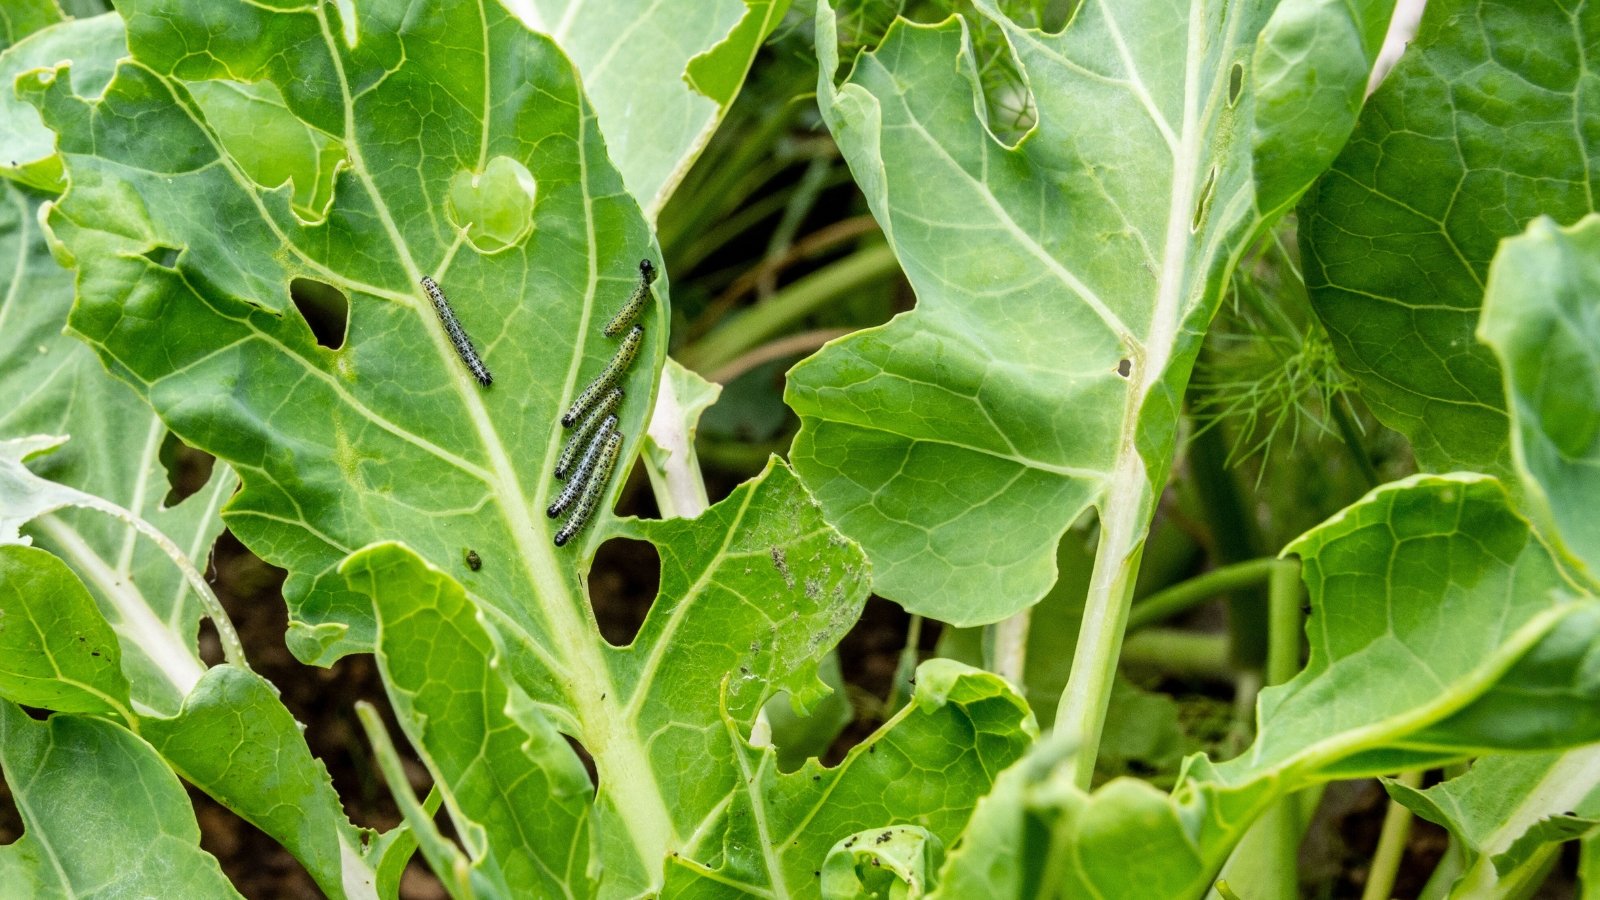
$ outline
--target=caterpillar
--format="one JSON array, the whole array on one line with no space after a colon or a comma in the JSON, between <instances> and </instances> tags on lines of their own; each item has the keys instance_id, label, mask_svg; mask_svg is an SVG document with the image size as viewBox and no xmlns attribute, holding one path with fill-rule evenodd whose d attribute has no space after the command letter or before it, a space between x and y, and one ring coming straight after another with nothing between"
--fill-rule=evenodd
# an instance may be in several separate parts
<instances>
[{"instance_id":1,"label":"caterpillar","mask_svg":"<svg viewBox=\"0 0 1600 900\"><path fill-rule=\"evenodd\" d=\"M640 281L624 305L617 312L603 330L604 335L608 337L616 337L636 319L649 297L649 290L656 278L657 272L650 259L640 259L639 267Z\"/></svg>"},{"instance_id":2,"label":"caterpillar","mask_svg":"<svg viewBox=\"0 0 1600 900\"><path fill-rule=\"evenodd\" d=\"M589 410L602 395L617 383L633 361L642 343L644 331L642 326L634 325L604 369L586 385L560 420L562 426L570 428Z\"/></svg>"},{"instance_id":3,"label":"caterpillar","mask_svg":"<svg viewBox=\"0 0 1600 900\"><path fill-rule=\"evenodd\" d=\"M560 452L554 471L555 479L565 480L580 452L592 442L597 429L606 418L616 413L625 392L621 387L612 387L583 418Z\"/></svg>"},{"instance_id":4,"label":"caterpillar","mask_svg":"<svg viewBox=\"0 0 1600 900\"><path fill-rule=\"evenodd\" d=\"M614 433L618 420L615 415L608 415L600 424L594 436L589 442L573 476L547 510L548 517L557 518L582 492L591 478L603 447Z\"/></svg>"},{"instance_id":5,"label":"caterpillar","mask_svg":"<svg viewBox=\"0 0 1600 900\"><path fill-rule=\"evenodd\" d=\"M491 386L493 380L491 374L477 353L470 340L455 315L441 288L430 276L423 276L420 283L428 294L439 317L457 353L473 376L485 387Z\"/></svg>"},{"instance_id":6,"label":"caterpillar","mask_svg":"<svg viewBox=\"0 0 1600 900\"><path fill-rule=\"evenodd\" d=\"M566 522L554 537L554 544L559 547L564 545L585 526L596 509L607 487L607 483L619 457L623 434L613 430L608 434L590 473L577 505Z\"/></svg>"}]
</instances>

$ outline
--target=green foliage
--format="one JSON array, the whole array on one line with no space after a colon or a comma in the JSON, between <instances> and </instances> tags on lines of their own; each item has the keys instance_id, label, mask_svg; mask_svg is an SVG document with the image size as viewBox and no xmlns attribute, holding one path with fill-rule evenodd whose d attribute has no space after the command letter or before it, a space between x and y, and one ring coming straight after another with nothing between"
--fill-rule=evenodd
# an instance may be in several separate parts
<instances>
[{"instance_id":1,"label":"green foliage","mask_svg":"<svg viewBox=\"0 0 1600 900\"><path fill-rule=\"evenodd\" d=\"M1594 209L1593 142L1581 126L1590 115L1585 106L1596 76L1580 62L1600 32L1600 20L1579 8L1517 0L1489 0L1471 4L1430 4L1416 42L1372 98L1339 158L1306 199L1300 231L1310 296L1349 370L1379 418L1411 439L1421 465L1436 472L1459 468L1506 475L1510 456L1504 393L1495 356L1474 338L1489 267L1498 245L1542 213L1569 225Z\"/></svg>"},{"instance_id":2,"label":"green foliage","mask_svg":"<svg viewBox=\"0 0 1600 900\"><path fill-rule=\"evenodd\" d=\"M283 844L330 897L392 897L415 849L454 897L1203 897L1226 866L1236 890L1292 893L1299 799L1326 782L1477 761L1429 791L1390 783L1396 801L1445 826L1460 870L1440 870L1455 897L1534 891L1565 841L1588 841L1584 872L1596 878L1600 794L1600 223L1582 121L1596 17L1555 4L1434 4L1416 49L1370 101L1365 95L1393 0L317 2L125 0L116 15L25 0L0 13L0 763L27 832L0 852L0 880L27 893L233 896L215 860L201 849L179 777ZM290 649L306 664L371 652L408 751L397 749L375 708L357 711L406 824L382 835L352 826L321 762L248 654L198 569L225 524L286 573ZM572 395L613 357L600 326L632 288L640 258L693 273L691 336L667 359L674 286L663 276L645 315L638 361L624 374L619 473L572 545L557 549L552 470ZM877 326L833 340L790 372L784 399L799 417L792 465L761 452L765 467L714 505L694 435L728 371L775 373L841 325L883 322L895 297L848 303L902 268L916 308ZM877 592L920 617L911 626L887 700L852 723L841 674L861 661L837 648ZM660 558L659 587L635 637L603 639L589 588L601 545L642 541ZM1426 470L1353 499L1396 465L1374 466L1362 402L1409 439ZM440 283L496 379L481 386L463 366L420 283ZM787 16L771 80L745 93L771 107L742 117L687 175ZM1177 622L1213 592L1230 593L1228 636L1123 633ZM844 178L829 134L869 210L800 236ZM781 437L792 421L761 377L743 380L735 400L767 414L761 438ZM662 518L612 512L640 460ZM1197 737L1193 678L1234 718ZM183 444L218 461L180 491L172 461ZM1302 197L1308 307L1285 213ZM1292 457L1300 428L1317 430L1339 463ZM1224 466L1228 437L1258 471L1253 495ZM1292 542L1310 599L1302 666ZM828 135L802 135L804 80ZM943 627L937 657L917 665L922 628ZM762 243L747 227L777 219L756 264L732 257ZM225 660L199 653L201 618L214 625ZM420 760L433 786L413 792L404 755ZM793 51L812 21L818 71Z\"/></svg>"}]
</instances>

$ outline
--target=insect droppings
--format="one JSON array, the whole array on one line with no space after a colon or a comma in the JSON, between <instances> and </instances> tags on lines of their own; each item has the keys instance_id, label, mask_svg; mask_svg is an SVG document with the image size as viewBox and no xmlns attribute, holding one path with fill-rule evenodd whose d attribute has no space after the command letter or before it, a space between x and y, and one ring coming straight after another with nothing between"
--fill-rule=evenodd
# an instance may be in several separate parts
<instances>
[{"instance_id":1,"label":"insect droppings","mask_svg":"<svg viewBox=\"0 0 1600 900\"><path fill-rule=\"evenodd\" d=\"M585 526L595 511L607 487L607 483L619 457L623 435L617 431L611 431L605 438L604 444L584 487L577 505L567 521L554 537L555 546L563 546Z\"/></svg>"},{"instance_id":2,"label":"insect droppings","mask_svg":"<svg viewBox=\"0 0 1600 900\"><path fill-rule=\"evenodd\" d=\"M560 420L563 427L572 427L596 402L603 394L618 383L633 361L642 343L644 331L642 326L634 325L604 369L583 389Z\"/></svg>"},{"instance_id":3,"label":"insect droppings","mask_svg":"<svg viewBox=\"0 0 1600 900\"><path fill-rule=\"evenodd\" d=\"M475 550L467 549L464 555L465 562L469 569L473 571L480 571L482 563L480 556Z\"/></svg>"},{"instance_id":4,"label":"insect droppings","mask_svg":"<svg viewBox=\"0 0 1600 900\"><path fill-rule=\"evenodd\" d=\"M428 294L446 332L457 353L473 376L485 387L491 386L493 380L492 376L465 332L439 285L430 276L423 276L420 283Z\"/></svg>"},{"instance_id":5,"label":"insect droppings","mask_svg":"<svg viewBox=\"0 0 1600 900\"><path fill-rule=\"evenodd\" d=\"M640 280L629 298L613 317L603 330L605 336L614 337L621 333L637 318L650 296L650 288L657 276L657 270L647 257L639 262Z\"/></svg>"}]
</instances>

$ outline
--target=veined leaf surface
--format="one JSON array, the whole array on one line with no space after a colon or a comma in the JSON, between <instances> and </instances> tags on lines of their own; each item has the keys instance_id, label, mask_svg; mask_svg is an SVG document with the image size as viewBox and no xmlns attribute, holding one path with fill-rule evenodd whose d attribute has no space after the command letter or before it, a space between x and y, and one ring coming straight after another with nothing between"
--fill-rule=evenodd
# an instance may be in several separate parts
<instances>
[{"instance_id":1,"label":"veined leaf surface","mask_svg":"<svg viewBox=\"0 0 1600 900\"><path fill-rule=\"evenodd\" d=\"M563 549L543 511L561 485L550 474L567 432L556 421L576 392L616 351L599 329L632 286L640 256L658 257L641 214L612 165L572 63L494 3L361 2L348 22L332 2L276 12L253 4L140 0L123 5L131 54L100 99L79 97L58 69L24 85L59 138L70 186L48 221L78 271L79 301L70 324L186 440L235 466L244 485L223 513L231 528L265 559L286 568L294 651L319 663L356 650L380 649L407 732L428 759L472 861L473 885L516 884L540 866L581 895L573 848L590 845L602 895L634 895L660 885L668 852L715 845L738 775L730 733L748 733L763 702L779 689L812 703L821 691L815 664L857 617L869 574L859 549L830 529L789 470L780 465L698 519L618 525L606 512L622 480L609 484L590 529ZM595 628L582 581L595 546L616 533L655 542L663 563L662 593L633 646L609 648ZM577 761L558 733L570 735L594 756L600 791L520 830L501 814L527 741L552 772L570 774ZM637 451L664 351L666 304L656 301L644 317L645 345L625 382L623 470ZM495 380L481 387L463 367L418 282L426 274L441 284ZM316 338L291 291L336 290L349 304L344 333ZM427 630L403 631L419 608L448 603L449 633L487 635L434 655ZM477 655L456 696L431 692L432 665L467 666L453 654ZM959 816L983 790L999 762L964 783L965 801L936 800ZM240 104L273 111L265 136L238 128ZM435 705L492 711L448 728ZM1016 756L1027 739L1020 717L1005 732ZM481 748L494 747L486 770L469 763ZM716 713L725 678L728 719ZM973 737L952 723L955 746Z\"/></svg>"},{"instance_id":2,"label":"veined leaf surface","mask_svg":"<svg viewBox=\"0 0 1600 900\"><path fill-rule=\"evenodd\" d=\"M138 737L119 726L103 720L62 714L40 723L10 701L0 700L0 761L26 829L21 839L0 849L0 882L15 896L161 896L238 897L213 858L199 847L200 831L183 788L161 759Z\"/></svg>"},{"instance_id":3,"label":"veined leaf surface","mask_svg":"<svg viewBox=\"0 0 1600 900\"><path fill-rule=\"evenodd\" d=\"M576 64L607 141L610 157L648 218L653 220L702 149L738 93L757 51L787 11L791 0L661 0L647 4L618 0L510 0L508 4L530 27L550 35Z\"/></svg>"},{"instance_id":4,"label":"veined leaf surface","mask_svg":"<svg viewBox=\"0 0 1600 900\"><path fill-rule=\"evenodd\" d=\"M142 734L185 779L286 845L331 897L373 897L372 866L362 858L363 836L348 822L321 763L313 759L298 725L264 678L229 665L206 670L196 646L202 603L169 551L199 570L222 528L219 509L238 483L230 468L219 463L203 488L180 504L167 506L168 475L159 457L169 438L166 427L132 390L107 374L89 347L62 333L72 296L71 275L51 259L35 221L38 198L6 185L0 210L0 250L10 259L0 309L0 390L15 401L0 417L0 535L20 526L19 537L49 550L5 546L0 607L12 640L38 635L49 647L8 646L7 672L32 670L40 676L29 694L7 676L0 697L57 711L90 711L60 695L81 697L82 674L62 665L57 650L75 651L120 686L99 692L127 722L137 717ZM34 432L77 434L62 444ZM170 543L163 550L144 530L153 529ZM50 452L19 459L31 447Z\"/></svg>"},{"instance_id":5,"label":"veined leaf surface","mask_svg":"<svg viewBox=\"0 0 1600 900\"><path fill-rule=\"evenodd\" d=\"M1510 448L1499 365L1475 337L1490 262L1501 240L1518 233L1539 214L1569 225L1595 209L1597 153L1592 127L1597 74L1584 61L1600 36L1600 18L1589 5L1483 0L1473 3L1430 3L1416 40L1365 107L1351 141L1303 203L1300 234L1307 288L1345 366L1360 383L1363 397L1382 421L1409 437L1424 468L1510 473Z\"/></svg>"},{"instance_id":6,"label":"veined leaf surface","mask_svg":"<svg viewBox=\"0 0 1600 900\"><path fill-rule=\"evenodd\" d=\"M957 624L992 622L1034 603L1054 581L1053 553L1061 534L1089 505L1098 508L1104 539L1094 592L1106 595L1135 563L1154 498L1169 470L1182 389L1228 273L1259 225L1252 172L1255 43L1275 5L1269 2L1089 1L1059 36L1018 27L987 1L975 4L1005 35L1037 103L1037 126L1014 147L1004 146L987 127L963 19L925 27L896 22L878 48L858 58L845 84L836 86L834 18L824 3L818 14L819 93L824 115L919 298L916 311L836 343L794 369L787 397L802 419L794 461L841 529L869 549L878 590L914 610ZM1104 633L1105 605L1090 602L1088 633ZM1293 174L1280 176L1273 191L1292 191Z\"/></svg>"}]
</instances>

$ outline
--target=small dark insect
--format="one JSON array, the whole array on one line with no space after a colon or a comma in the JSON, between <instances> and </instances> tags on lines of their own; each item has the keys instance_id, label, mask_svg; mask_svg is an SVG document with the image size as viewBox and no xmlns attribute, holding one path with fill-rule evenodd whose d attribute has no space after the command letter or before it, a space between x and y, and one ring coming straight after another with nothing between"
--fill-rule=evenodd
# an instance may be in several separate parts
<instances>
[{"instance_id":1,"label":"small dark insect","mask_svg":"<svg viewBox=\"0 0 1600 900\"><path fill-rule=\"evenodd\" d=\"M644 331L642 326L634 325L604 369L583 389L560 420L563 427L572 427L596 402L606 391L615 386L632 363L642 343Z\"/></svg>"},{"instance_id":2,"label":"small dark insect","mask_svg":"<svg viewBox=\"0 0 1600 900\"><path fill-rule=\"evenodd\" d=\"M618 422L616 415L608 415L602 422L587 446L573 476L547 510L548 518L558 518L582 493L593 476L595 468L601 457L608 439L613 434Z\"/></svg>"},{"instance_id":3,"label":"small dark insect","mask_svg":"<svg viewBox=\"0 0 1600 900\"><path fill-rule=\"evenodd\" d=\"M493 380L491 374L479 356L454 313L441 288L431 277L423 276L420 282L428 294L439 317L456 351L473 376L485 387L491 386Z\"/></svg>"},{"instance_id":4,"label":"small dark insect","mask_svg":"<svg viewBox=\"0 0 1600 900\"><path fill-rule=\"evenodd\" d=\"M623 332L638 316L650 296L649 290L657 276L657 271L649 259L642 259L639 264L640 281L626 302L613 317L603 330L605 336L614 337Z\"/></svg>"},{"instance_id":5,"label":"small dark insect","mask_svg":"<svg viewBox=\"0 0 1600 900\"><path fill-rule=\"evenodd\" d=\"M480 570L482 564L480 556L475 550L467 549L464 555L465 562L469 569L476 571Z\"/></svg>"},{"instance_id":6,"label":"small dark insect","mask_svg":"<svg viewBox=\"0 0 1600 900\"><path fill-rule=\"evenodd\" d=\"M576 506L567 521L554 537L555 546L563 546L585 526L596 509L607 488L607 483L619 457L623 436L620 432L612 431L606 436L604 445Z\"/></svg>"},{"instance_id":7,"label":"small dark insect","mask_svg":"<svg viewBox=\"0 0 1600 900\"><path fill-rule=\"evenodd\" d=\"M555 467L554 475L557 480L565 480L582 450L588 447L592 441L597 429L606 418L616 413L624 394L620 387L614 387L602 397L596 405L583 418L562 449Z\"/></svg>"}]
</instances>

